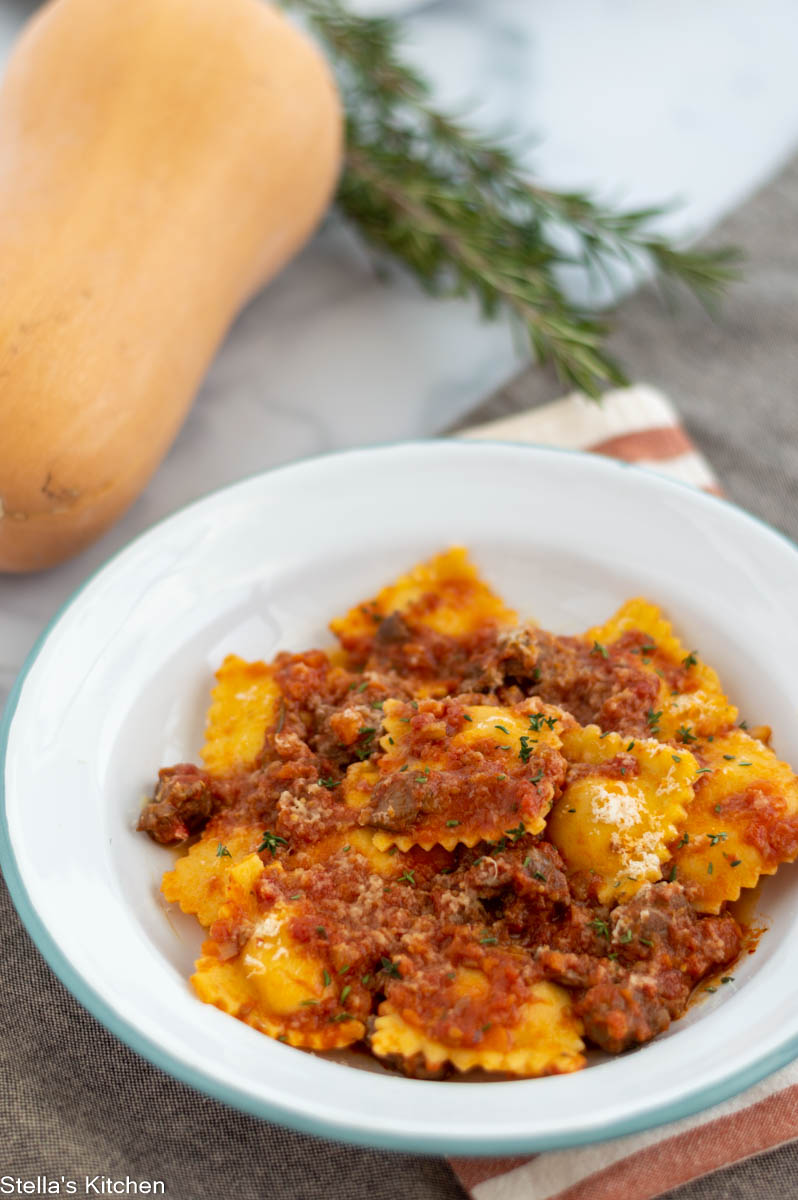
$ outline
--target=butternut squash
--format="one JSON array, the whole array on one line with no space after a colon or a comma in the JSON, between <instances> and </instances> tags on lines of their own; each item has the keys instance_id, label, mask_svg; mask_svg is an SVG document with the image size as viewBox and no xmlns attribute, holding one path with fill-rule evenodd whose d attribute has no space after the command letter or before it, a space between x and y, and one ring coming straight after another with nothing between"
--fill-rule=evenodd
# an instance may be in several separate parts
<instances>
[{"instance_id":1,"label":"butternut squash","mask_svg":"<svg viewBox=\"0 0 798 1200\"><path fill-rule=\"evenodd\" d=\"M176 435L215 350L237 311L304 244L331 198L341 158L341 117L337 93L325 63L307 37L261 0L54 0L30 22L11 58L0 96L0 571L25 571L46 567L79 551L117 519L143 489Z\"/></svg>"}]
</instances>

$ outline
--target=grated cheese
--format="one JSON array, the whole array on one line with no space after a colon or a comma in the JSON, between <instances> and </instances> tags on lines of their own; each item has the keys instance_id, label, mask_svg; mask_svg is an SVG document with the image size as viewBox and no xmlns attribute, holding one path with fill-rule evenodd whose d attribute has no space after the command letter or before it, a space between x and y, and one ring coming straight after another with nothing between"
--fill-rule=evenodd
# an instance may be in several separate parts
<instances>
[{"instance_id":1,"label":"grated cheese","mask_svg":"<svg viewBox=\"0 0 798 1200\"><path fill-rule=\"evenodd\" d=\"M612 850L622 856L624 860L623 873L638 878L658 878L661 874L661 859L664 849L660 833L653 831L649 831L635 836L634 840L615 834L611 844Z\"/></svg>"},{"instance_id":2,"label":"grated cheese","mask_svg":"<svg viewBox=\"0 0 798 1200\"><path fill-rule=\"evenodd\" d=\"M281 922L279 917L275 914L270 914L260 920L253 931L252 936L259 940L270 939L279 935L281 928Z\"/></svg>"},{"instance_id":3,"label":"grated cheese","mask_svg":"<svg viewBox=\"0 0 798 1200\"><path fill-rule=\"evenodd\" d=\"M637 788L632 792L628 784L619 782L614 791L605 785L596 784L592 798L592 812L595 819L605 824L612 824L620 829L629 828L638 823L641 816L639 804L641 797Z\"/></svg>"},{"instance_id":4,"label":"grated cheese","mask_svg":"<svg viewBox=\"0 0 798 1200\"><path fill-rule=\"evenodd\" d=\"M266 973L266 969L263 963L257 957L248 954L244 957L243 964L245 969L245 973L249 978L253 975L261 975Z\"/></svg>"}]
</instances>

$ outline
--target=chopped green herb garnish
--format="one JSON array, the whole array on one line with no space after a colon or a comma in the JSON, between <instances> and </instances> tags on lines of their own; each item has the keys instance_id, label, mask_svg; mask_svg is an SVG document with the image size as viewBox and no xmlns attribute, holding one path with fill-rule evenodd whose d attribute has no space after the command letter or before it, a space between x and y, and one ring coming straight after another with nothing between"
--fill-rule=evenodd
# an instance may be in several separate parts
<instances>
[{"instance_id":1,"label":"chopped green herb garnish","mask_svg":"<svg viewBox=\"0 0 798 1200\"><path fill-rule=\"evenodd\" d=\"M710 773L712 772L712 768L701 768L697 770L696 774L706 773Z\"/></svg>"},{"instance_id":2,"label":"chopped green herb garnish","mask_svg":"<svg viewBox=\"0 0 798 1200\"><path fill-rule=\"evenodd\" d=\"M712 862L709 862L707 868L707 873L711 875L712 873L713 875L713 870L714 870Z\"/></svg>"},{"instance_id":3,"label":"chopped green herb garnish","mask_svg":"<svg viewBox=\"0 0 798 1200\"><path fill-rule=\"evenodd\" d=\"M680 741L684 744L697 741L697 737L689 727L683 725L678 728L677 735Z\"/></svg>"},{"instance_id":4,"label":"chopped green herb garnish","mask_svg":"<svg viewBox=\"0 0 798 1200\"><path fill-rule=\"evenodd\" d=\"M405 772L409 769L409 764L404 764L400 769L400 773Z\"/></svg>"},{"instance_id":5,"label":"chopped green herb garnish","mask_svg":"<svg viewBox=\"0 0 798 1200\"><path fill-rule=\"evenodd\" d=\"M549 717L542 713L529 714L530 726L533 732L540 732L543 725L548 725L549 729L553 730L554 724L557 723L558 718L554 717Z\"/></svg>"},{"instance_id":6,"label":"chopped green herb garnish","mask_svg":"<svg viewBox=\"0 0 798 1200\"><path fill-rule=\"evenodd\" d=\"M216 857L232 857L231 853L226 846L219 842L217 848Z\"/></svg>"},{"instance_id":7,"label":"chopped green herb garnish","mask_svg":"<svg viewBox=\"0 0 798 1200\"><path fill-rule=\"evenodd\" d=\"M416 882L414 872L412 869L406 869L403 874L398 877L398 882L406 882L411 885L415 886Z\"/></svg>"},{"instance_id":8,"label":"chopped green herb garnish","mask_svg":"<svg viewBox=\"0 0 798 1200\"><path fill-rule=\"evenodd\" d=\"M608 652L605 646L594 640L593 646L590 653L598 654L605 659L609 658Z\"/></svg>"},{"instance_id":9,"label":"chopped green herb garnish","mask_svg":"<svg viewBox=\"0 0 798 1200\"><path fill-rule=\"evenodd\" d=\"M648 947L650 947L654 944L651 940L641 935L639 938L640 943Z\"/></svg>"},{"instance_id":10,"label":"chopped green herb garnish","mask_svg":"<svg viewBox=\"0 0 798 1200\"><path fill-rule=\"evenodd\" d=\"M268 849L273 857L275 856L277 849L280 845L284 846L288 844L286 839L269 831L265 831L262 836L262 841L257 850L258 854Z\"/></svg>"},{"instance_id":11,"label":"chopped green herb garnish","mask_svg":"<svg viewBox=\"0 0 798 1200\"><path fill-rule=\"evenodd\" d=\"M339 786L340 781L335 780L332 776L327 777L319 777L318 782L319 785L329 790L332 790Z\"/></svg>"},{"instance_id":12,"label":"chopped green herb garnish","mask_svg":"<svg viewBox=\"0 0 798 1200\"><path fill-rule=\"evenodd\" d=\"M499 724L495 724L494 728L501 731L506 735L509 735L509 730L504 726Z\"/></svg>"},{"instance_id":13,"label":"chopped green herb garnish","mask_svg":"<svg viewBox=\"0 0 798 1200\"><path fill-rule=\"evenodd\" d=\"M490 945L497 944L498 938L494 936L488 935L480 938L480 944L486 945Z\"/></svg>"},{"instance_id":14,"label":"chopped green herb garnish","mask_svg":"<svg viewBox=\"0 0 798 1200\"><path fill-rule=\"evenodd\" d=\"M748 767L752 765L752 761L746 761L740 760L738 764L742 767Z\"/></svg>"},{"instance_id":15,"label":"chopped green herb garnish","mask_svg":"<svg viewBox=\"0 0 798 1200\"><path fill-rule=\"evenodd\" d=\"M502 781L506 779L507 775L503 773L499 773L496 777L498 781Z\"/></svg>"},{"instance_id":16,"label":"chopped green herb garnish","mask_svg":"<svg viewBox=\"0 0 798 1200\"><path fill-rule=\"evenodd\" d=\"M538 880L542 882L546 882L546 875L536 869L533 873L533 877Z\"/></svg>"},{"instance_id":17,"label":"chopped green herb garnish","mask_svg":"<svg viewBox=\"0 0 798 1200\"><path fill-rule=\"evenodd\" d=\"M362 726L358 732L358 737L363 739L363 744L355 747L355 752L359 760L362 761L369 757L373 749L373 742L376 731L375 727L370 727Z\"/></svg>"},{"instance_id":18,"label":"chopped green herb garnish","mask_svg":"<svg viewBox=\"0 0 798 1200\"><path fill-rule=\"evenodd\" d=\"M679 763L682 761L681 756L674 754L671 757L674 762Z\"/></svg>"},{"instance_id":19,"label":"chopped green herb garnish","mask_svg":"<svg viewBox=\"0 0 798 1200\"><path fill-rule=\"evenodd\" d=\"M606 921L600 918L596 918L589 923L591 927L595 929L598 935L609 939L610 935L610 926Z\"/></svg>"},{"instance_id":20,"label":"chopped green herb garnish","mask_svg":"<svg viewBox=\"0 0 798 1200\"><path fill-rule=\"evenodd\" d=\"M734 868L738 866L741 865L742 860L738 859L733 859L735 860L731 860L730 865L733 869Z\"/></svg>"},{"instance_id":21,"label":"chopped green herb garnish","mask_svg":"<svg viewBox=\"0 0 798 1200\"><path fill-rule=\"evenodd\" d=\"M627 753L633 749L635 745L635 741L633 739L628 745L626 748Z\"/></svg>"},{"instance_id":22,"label":"chopped green herb garnish","mask_svg":"<svg viewBox=\"0 0 798 1200\"><path fill-rule=\"evenodd\" d=\"M398 965L391 960L385 957L381 957L381 970L385 972L387 975L398 978L401 978L401 974Z\"/></svg>"},{"instance_id":23,"label":"chopped green herb garnish","mask_svg":"<svg viewBox=\"0 0 798 1200\"><path fill-rule=\"evenodd\" d=\"M342 1004L345 1002L351 991L351 985L347 984L342 990L340 996L340 1003Z\"/></svg>"},{"instance_id":24,"label":"chopped green herb garnish","mask_svg":"<svg viewBox=\"0 0 798 1200\"><path fill-rule=\"evenodd\" d=\"M327 939L327 932L324 926L320 926L315 927L315 931L320 938Z\"/></svg>"},{"instance_id":25,"label":"chopped green herb garnish","mask_svg":"<svg viewBox=\"0 0 798 1200\"><path fill-rule=\"evenodd\" d=\"M682 661L682 665L687 669L696 665L698 661L695 651L691 651Z\"/></svg>"},{"instance_id":26,"label":"chopped green herb garnish","mask_svg":"<svg viewBox=\"0 0 798 1200\"><path fill-rule=\"evenodd\" d=\"M360 693L364 692L368 687L369 685L368 681L363 681L356 689L357 692Z\"/></svg>"},{"instance_id":27,"label":"chopped green herb garnish","mask_svg":"<svg viewBox=\"0 0 798 1200\"><path fill-rule=\"evenodd\" d=\"M323 975L323 983L325 987L329 986L331 982L331 977L328 971L324 968Z\"/></svg>"},{"instance_id":28,"label":"chopped green herb garnish","mask_svg":"<svg viewBox=\"0 0 798 1200\"><path fill-rule=\"evenodd\" d=\"M463 712L462 717L463 715L463 720L474 723L473 722L473 718L468 714Z\"/></svg>"},{"instance_id":29,"label":"chopped green herb garnish","mask_svg":"<svg viewBox=\"0 0 798 1200\"><path fill-rule=\"evenodd\" d=\"M523 821L520 821L518 826L512 829L506 831L506 836L510 838L514 842L518 841L527 832Z\"/></svg>"},{"instance_id":30,"label":"chopped green herb garnish","mask_svg":"<svg viewBox=\"0 0 798 1200\"><path fill-rule=\"evenodd\" d=\"M446 827L453 828L459 826L460 821L456 819L451 819L446 821Z\"/></svg>"},{"instance_id":31,"label":"chopped green herb garnish","mask_svg":"<svg viewBox=\"0 0 798 1200\"><path fill-rule=\"evenodd\" d=\"M726 832L722 832L718 833L708 833L707 836L711 845L715 846L718 842L726 840L727 836L728 836Z\"/></svg>"},{"instance_id":32,"label":"chopped green herb garnish","mask_svg":"<svg viewBox=\"0 0 798 1200\"><path fill-rule=\"evenodd\" d=\"M689 843L689 834L686 832L684 832L680 840L677 844L677 849Z\"/></svg>"},{"instance_id":33,"label":"chopped green herb garnish","mask_svg":"<svg viewBox=\"0 0 798 1200\"><path fill-rule=\"evenodd\" d=\"M652 709L648 709L646 715L646 720L647 724L652 730L656 728L662 716L662 710L656 712Z\"/></svg>"},{"instance_id":34,"label":"chopped green herb garnish","mask_svg":"<svg viewBox=\"0 0 798 1200\"><path fill-rule=\"evenodd\" d=\"M369 986L371 979L371 974L367 974L361 977L361 982L365 987Z\"/></svg>"},{"instance_id":35,"label":"chopped green herb garnish","mask_svg":"<svg viewBox=\"0 0 798 1200\"><path fill-rule=\"evenodd\" d=\"M619 940L622 944L628 944L632 939L633 935L632 930L628 928L620 937Z\"/></svg>"},{"instance_id":36,"label":"chopped green herb garnish","mask_svg":"<svg viewBox=\"0 0 798 1200\"><path fill-rule=\"evenodd\" d=\"M737 756L729 754L725 754L724 753L723 758L728 761L734 761L736 757Z\"/></svg>"},{"instance_id":37,"label":"chopped green herb garnish","mask_svg":"<svg viewBox=\"0 0 798 1200\"><path fill-rule=\"evenodd\" d=\"M677 869L675 865L673 865L668 878L668 882L675 882L677 875Z\"/></svg>"},{"instance_id":38,"label":"chopped green herb garnish","mask_svg":"<svg viewBox=\"0 0 798 1200\"><path fill-rule=\"evenodd\" d=\"M523 763L527 763L532 753L532 749L530 743L530 739L528 735L524 735L520 737L520 749L519 758Z\"/></svg>"}]
</instances>

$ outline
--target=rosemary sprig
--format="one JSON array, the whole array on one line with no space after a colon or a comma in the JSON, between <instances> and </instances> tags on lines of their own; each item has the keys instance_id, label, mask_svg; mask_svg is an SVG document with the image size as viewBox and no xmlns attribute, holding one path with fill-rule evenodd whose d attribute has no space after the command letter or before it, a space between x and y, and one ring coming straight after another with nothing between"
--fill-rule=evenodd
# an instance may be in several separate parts
<instances>
[{"instance_id":1,"label":"rosemary sprig","mask_svg":"<svg viewBox=\"0 0 798 1200\"><path fill-rule=\"evenodd\" d=\"M301 13L323 45L336 71L346 110L347 150L337 203L369 242L399 259L429 291L439 294L476 296L486 317L508 312L523 326L537 360L552 363L562 381L597 397L603 385L627 382L622 368L606 351L607 324L567 298L559 277L564 267L581 266L593 275L612 279L618 267L649 268L662 280L683 282L709 307L738 274L739 252L729 247L709 251L679 250L650 228L664 208L613 211L583 193L561 193L533 185L508 146L475 133L462 121L437 111L429 104L430 86L399 57L399 26L389 19L356 17L337 0L282 0Z\"/></svg>"}]
</instances>

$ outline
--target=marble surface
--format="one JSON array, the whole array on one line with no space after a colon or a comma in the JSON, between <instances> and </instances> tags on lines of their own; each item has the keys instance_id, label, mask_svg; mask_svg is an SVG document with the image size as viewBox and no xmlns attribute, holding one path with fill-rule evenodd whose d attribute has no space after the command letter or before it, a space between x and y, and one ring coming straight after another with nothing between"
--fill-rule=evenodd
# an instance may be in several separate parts
<instances>
[{"instance_id":1,"label":"marble surface","mask_svg":"<svg viewBox=\"0 0 798 1200\"><path fill-rule=\"evenodd\" d=\"M590 186L604 196L635 205L679 197L684 203L666 219L669 232L687 237L707 229L775 170L798 142L798 93L793 83L798 14L793 0L703 0L699 6L684 0L562 0L554 6L541 0L356 0L365 11L404 11L408 53L433 76L442 100L470 110L478 123L519 133L537 178L556 186ZM424 296L405 278L382 279L352 233L333 218L303 255L240 316L219 354L183 432L151 486L122 522L93 548L64 567L30 578L0 577L0 703L39 632L68 595L117 548L159 518L206 491L259 469L337 447L431 434L448 426L511 376L524 358L506 327L482 323L468 302L439 302ZM17 29L34 5L23 0L6 0L0 7L0 61L5 58Z\"/></svg>"}]
</instances>

